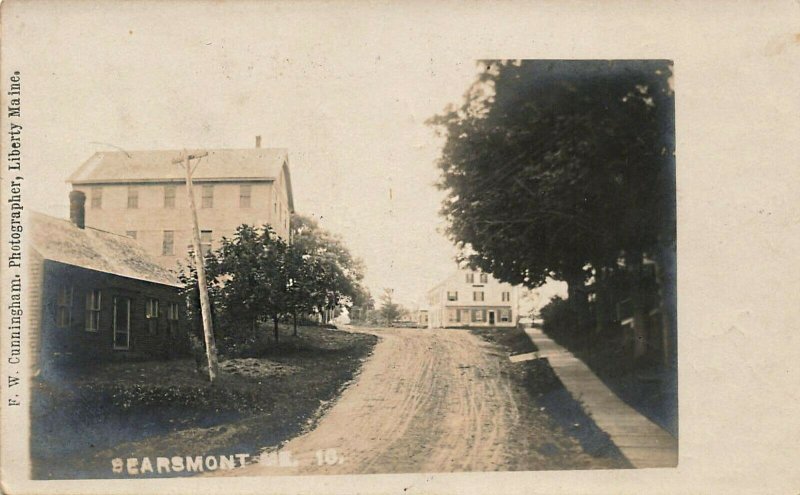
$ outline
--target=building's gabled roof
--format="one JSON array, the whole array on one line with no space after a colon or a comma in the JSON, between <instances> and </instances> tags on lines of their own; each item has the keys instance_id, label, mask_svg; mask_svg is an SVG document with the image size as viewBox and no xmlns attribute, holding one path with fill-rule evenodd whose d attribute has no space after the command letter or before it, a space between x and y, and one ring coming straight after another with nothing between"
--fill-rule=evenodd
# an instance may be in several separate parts
<instances>
[{"instance_id":1,"label":"building's gabled roof","mask_svg":"<svg viewBox=\"0 0 800 495\"><path fill-rule=\"evenodd\" d=\"M459 268L456 272L452 273L444 279L430 289L428 291L428 295L432 293L443 288L443 286L447 285L455 281L457 277L461 276L465 271Z\"/></svg>"},{"instance_id":2,"label":"building's gabled roof","mask_svg":"<svg viewBox=\"0 0 800 495\"><path fill-rule=\"evenodd\" d=\"M463 280L464 275L471 272L476 274L486 274L490 281L513 287L513 284L501 282L495 278L492 274L478 270L471 270L473 269L459 267L456 271L452 273L440 282L428 290L427 294L430 294L447 286L457 285L461 285L465 282ZM476 282L474 285L483 285Z\"/></svg>"},{"instance_id":3,"label":"building's gabled roof","mask_svg":"<svg viewBox=\"0 0 800 495\"><path fill-rule=\"evenodd\" d=\"M31 212L30 221L30 246L45 259L65 264L139 280L178 287L182 285L174 273L162 267L152 259L136 241L128 237L90 228L80 229L68 220L53 217L35 212Z\"/></svg>"},{"instance_id":4,"label":"building's gabled roof","mask_svg":"<svg viewBox=\"0 0 800 495\"><path fill-rule=\"evenodd\" d=\"M108 151L98 152L88 158L66 181L73 184L99 184L159 182L179 182L184 180L185 174L183 168L171 162L182 155L182 150L150 150L146 151ZM193 175L194 181L276 181L284 172L287 187L289 207L294 212L292 187L288 164L288 151L284 148L249 148L245 149L187 150L190 154L207 151L208 155L202 158Z\"/></svg>"},{"instance_id":5,"label":"building's gabled roof","mask_svg":"<svg viewBox=\"0 0 800 495\"><path fill-rule=\"evenodd\" d=\"M180 181L184 178L183 168L171 162L182 155L182 150L150 150L146 151L104 151L95 153L68 178L67 182L77 184ZM194 178L199 181L208 180L277 180L284 165L288 163L287 149L278 148L252 148L247 149L187 150L189 154L207 151L209 156L201 158L200 166L195 169Z\"/></svg>"}]
</instances>

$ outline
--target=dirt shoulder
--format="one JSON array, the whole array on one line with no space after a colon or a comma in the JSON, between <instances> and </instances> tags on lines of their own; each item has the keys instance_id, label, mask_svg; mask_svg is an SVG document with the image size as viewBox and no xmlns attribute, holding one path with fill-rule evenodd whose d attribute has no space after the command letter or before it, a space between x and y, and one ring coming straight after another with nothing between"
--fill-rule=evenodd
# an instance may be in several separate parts
<instances>
[{"instance_id":1,"label":"dirt shoulder","mask_svg":"<svg viewBox=\"0 0 800 495\"><path fill-rule=\"evenodd\" d=\"M537 438L517 437L512 440L521 444L518 448L535 450L547 456L552 469L603 469L632 467L607 434L600 429L586 412L578 401L573 398L555 373L546 359L535 359L513 363L506 359L503 367L508 374L515 399L520 406L521 422L532 429L542 430L543 424L547 434ZM538 350L522 329L516 328L471 329L470 332L500 348L506 356L529 353Z\"/></svg>"},{"instance_id":2,"label":"dirt shoulder","mask_svg":"<svg viewBox=\"0 0 800 495\"><path fill-rule=\"evenodd\" d=\"M321 413L353 378L378 341L374 335L302 326L296 338L289 327L281 327L280 345L272 345L259 356L222 361L220 377L212 387L198 371L192 359L130 363L107 363L81 370L66 370L57 377L37 380L33 394L31 448L33 475L36 479L90 478L114 478L110 463L113 458L209 455L256 454L264 447L278 445L308 429Z\"/></svg>"}]
</instances>

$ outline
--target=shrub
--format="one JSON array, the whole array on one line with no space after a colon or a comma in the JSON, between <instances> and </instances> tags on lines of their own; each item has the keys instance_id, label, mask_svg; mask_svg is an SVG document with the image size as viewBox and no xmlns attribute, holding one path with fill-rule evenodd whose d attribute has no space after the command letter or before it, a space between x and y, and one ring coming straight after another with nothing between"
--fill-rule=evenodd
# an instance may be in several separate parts
<instances>
[{"instance_id":1,"label":"shrub","mask_svg":"<svg viewBox=\"0 0 800 495\"><path fill-rule=\"evenodd\" d=\"M579 328L576 323L577 319L577 315L568 300L556 296L546 305L541 310L542 319L544 320L543 329L545 333L559 343L570 349L584 348L588 343L587 338L589 333Z\"/></svg>"}]
</instances>

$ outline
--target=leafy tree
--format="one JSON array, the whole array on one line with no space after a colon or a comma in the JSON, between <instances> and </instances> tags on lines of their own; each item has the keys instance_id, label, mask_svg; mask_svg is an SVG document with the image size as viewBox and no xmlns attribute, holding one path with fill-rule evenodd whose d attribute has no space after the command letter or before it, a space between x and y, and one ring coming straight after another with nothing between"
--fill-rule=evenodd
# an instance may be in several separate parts
<instances>
[{"instance_id":1,"label":"leafy tree","mask_svg":"<svg viewBox=\"0 0 800 495\"><path fill-rule=\"evenodd\" d=\"M261 227L241 225L231 238L222 238L221 247L205 256L210 298L212 302L212 315L220 320L219 333L231 341L241 343L249 339L257 340L257 330L261 322L272 321L275 341L279 339L278 324L283 317L292 317L296 336L298 316L315 312L330 312L340 304L369 300L369 294L360 282L363 277L363 267L360 261L353 258L338 237L333 236L321 229L313 222L302 218L294 222L294 241L290 244L279 237L269 225ZM198 309L196 273L190 263L182 276L186 286L186 296Z\"/></svg>"},{"instance_id":2,"label":"leafy tree","mask_svg":"<svg viewBox=\"0 0 800 495\"><path fill-rule=\"evenodd\" d=\"M194 258L193 249L189 248L186 264L179 267L179 280L183 286L181 293L187 304L187 320L191 323L189 329L200 344L205 345L203 332L200 301L198 286L197 270L194 264ZM218 312L214 302L218 298L219 290L219 285L215 283L218 261L214 253L206 253L205 258L209 298L211 302L211 315L216 327L218 318ZM225 337L225 330L216 328L217 337Z\"/></svg>"},{"instance_id":3,"label":"leafy tree","mask_svg":"<svg viewBox=\"0 0 800 495\"><path fill-rule=\"evenodd\" d=\"M507 61L490 63L465 95L465 102L430 120L446 138L439 166L442 173L439 186L449 194L441 211L448 220L450 237L461 249L463 260L508 282L537 288L549 277L566 281L578 326L586 325L588 282L601 289L607 272L617 270L622 258L628 270L640 272L644 257L656 258L663 274L673 274L675 245L673 95L669 85L671 65L666 61ZM661 280L669 295L675 280Z\"/></svg>"},{"instance_id":4,"label":"leafy tree","mask_svg":"<svg viewBox=\"0 0 800 495\"><path fill-rule=\"evenodd\" d=\"M324 303L321 295L324 291L325 276L322 271L323 268L319 261L307 253L297 244L290 244L287 249L285 263L287 278L286 310L288 315L292 315L294 335L297 335L297 327L298 315L309 314Z\"/></svg>"},{"instance_id":5,"label":"leafy tree","mask_svg":"<svg viewBox=\"0 0 800 495\"><path fill-rule=\"evenodd\" d=\"M292 244L300 251L306 254L315 265L314 272L318 283L313 293L314 309L319 312L327 312L342 304L352 306L355 301L364 301L368 293L362 284L364 269L363 263L360 259L354 258L340 238L321 228L316 221L301 215L293 215L291 220L292 236Z\"/></svg>"},{"instance_id":6,"label":"leafy tree","mask_svg":"<svg viewBox=\"0 0 800 495\"><path fill-rule=\"evenodd\" d=\"M263 308L269 293L261 290L265 282L263 274L256 269L264 251L261 233L253 226L243 225L237 229L232 239L223 239L220 248L206 256L208 277L212 287L216 288L212 300L217 311L223 315L224 327L232 337L242 338L246 328L252 336L256 337L258 321L263 319ZM209 264L209 260L213 260L214 264Z\"/></svg>"},{"instance_id":7,"label":"leafy tree","mask_svg":"<svg viewBox=\"0 0 800 495\"><path fill-rule=\"evenodd\" d=\"M375 309L375 301L367 288L359 284L358 289L355 295L352 299L352 305L350 309L351 319L359 321L367 321L369 313Z\"/></svg>"},{"instance_id":8,"label":"leafy tree","mask_svg":"<svg viewBox=\"0 0 800 495\"><path fill-rule=\"evenodd\" d=\"M258 321L273 320L275 339L278 340L278 321L286 309L289 298L287 287L288 277L286 264L287 252L287 245L268 224L260 228L242 224L237 230L232 239L223 239L221 246L214 256L216 263L214 274L215 282L219 285L216 300L220 308L232 323L246 321L255 333Z\"/></svg>"},{"instance_id":9,"label":"leafy tree","mask_svg":"<svg viewBox=\"0 0 800 495\"><path fill-rule=\"evenodd\" d=\"M387 325L391 327L393 322L401 315L401 306L393 301L393 289L385 288L381 298L381 303L380 314L387 321Z\"/></svg>"}]
</instances>

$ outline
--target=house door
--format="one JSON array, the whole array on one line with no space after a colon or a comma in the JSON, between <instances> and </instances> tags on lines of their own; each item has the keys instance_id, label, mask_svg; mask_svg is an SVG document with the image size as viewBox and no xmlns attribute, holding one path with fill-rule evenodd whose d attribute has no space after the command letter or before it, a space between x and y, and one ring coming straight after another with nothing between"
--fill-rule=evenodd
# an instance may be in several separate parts
<instances>
[{"instance_id":1,"label":"house door","mask_svg":"<svg viewBox=\"0 0 800 495\"><path fill-rule=\"evenodd\" d=\"M117 350L127 350L130 346L130 316L131 302L130 298L115 296L113 299L113 348Z\"/></svg>"},{"instance_id":2,"label":"house door","mask_svg":"<svg viewBox=\"0 0 800 495\"><path fill-rule=\"evenodd\" d=\"M495 323L495 312L493 311L488 311L488 321L489 325L494 325Z\"/></svg>"}]
</instances>

